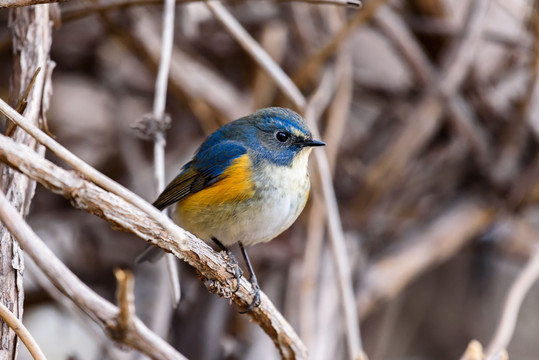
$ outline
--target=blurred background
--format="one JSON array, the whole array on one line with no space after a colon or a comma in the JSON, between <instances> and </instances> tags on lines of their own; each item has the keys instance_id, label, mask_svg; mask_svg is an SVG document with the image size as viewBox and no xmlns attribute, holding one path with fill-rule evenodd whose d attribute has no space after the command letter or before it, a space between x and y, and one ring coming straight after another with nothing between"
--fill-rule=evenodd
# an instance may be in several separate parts
<instances>
[{"instance_id":1,"label":"blurred background","mask_svg":"<svg viewBox=\"0 0 539 360\"><path fill-rule=\"evenodd\" d=\"M365 0L361 9L305 1L228 1L224 5L296 83L307 98L314 97L321 107L319 126L331 166L351 269L365 350L371 359L457 359L473 338L486 345L492 337L510 285L524 265L539 235L539 149L539 93L536 86L539 69L539 17L535 2L530 0ZM160 46L162 7L159 1L80 0L55 5L51 59L56 62L48 127L58 141L87 162L151 202L156 198L152 166L152 143L140 138L133 125L151 110ZM172 309L168 282L162 264L134 265L134 259L146 244L132 235L115 231L101 219L74 209L68 201L38 186L27 221L67 266L96 291L114 302L115 282L112 269L125 266L134 270L138 316L190 359L275 359L279 356L270 339L227 301L209 293L190 267L180 263L182 298L178 309ZM211 130L264 106L294 107L269 76L263 72L201 2L177 2L175 40L166 109L172 120L166 135L166 181L171 180ZM334 262L324 222L326 209L319 187L319 179L314 175L310 202L293 227L271 242L248 250L262 288L304 340L313 359L347 359L347 351ZM30 260L26 260L24 322L50 359L134 359L142 356L112 343L105 335L47 282ZM539 359L539 287L535 286L525 300L508 351L511 359ZM8 25L9 9L0 10L0 97L8 99L12 64L11 31ZM30 359L21 345L19 359ZM65 166L49 153L46 157Z\"/></svg>"}]
</instances>

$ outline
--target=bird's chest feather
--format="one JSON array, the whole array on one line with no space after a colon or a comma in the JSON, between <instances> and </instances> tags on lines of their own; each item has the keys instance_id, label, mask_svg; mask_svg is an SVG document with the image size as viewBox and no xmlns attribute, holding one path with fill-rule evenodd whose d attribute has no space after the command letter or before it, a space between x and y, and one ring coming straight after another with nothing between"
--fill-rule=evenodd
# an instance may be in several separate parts
<instances>
[{"instance_id":1,"label":"bird's chest feather","mask_svg":"<svg viewBox=\"0 0 539 360\"><path fill-rule=\"evenodd\" d=\"M215 237L227 246L239 241L246 245L269 241L291 226L303 209L307 200L310 186L307 170L308 150L303 153L298 154L290 166L277 165L270 162L260 162L251 168L252 181L249 196L238 201L230 201L224 202L217 206L206 207L199 210L197 216L193 213L187 214L181 211L177 212L179 222L188 230L206 240Z\"/></svg>"},{"instance_id":2,"label":"bird's chest feather","mask_svg":"<svg viewBox=\"0 0 539 360\"><path fill-rule=\"evenodd\" d=\"M249 230L253 236L241 240L246 244L269 241L291 226L303 209L308 197L310 185L307 168L308 151L303 154L299 154L291 166L281 166L269 163L259 164L260 168L254 171L255 194L251 200L250 211L244 213L245 217L238 218L245 228Z\"/></svg>"}]
</instances>

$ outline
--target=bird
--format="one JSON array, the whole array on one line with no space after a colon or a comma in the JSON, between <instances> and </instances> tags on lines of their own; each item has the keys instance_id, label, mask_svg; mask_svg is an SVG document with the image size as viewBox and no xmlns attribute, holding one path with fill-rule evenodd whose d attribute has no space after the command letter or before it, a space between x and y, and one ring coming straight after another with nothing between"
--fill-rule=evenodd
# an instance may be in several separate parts
<instances>
[{"instance_id":1,"label":"bird","mask_svg":"<svg viewBox=\"0 0 539 360\"><path fill-rule=\"evenodd\" d=\"M292 225L305 207L309 195L310 185L308 170L308 160L313 147L326 146L322 141L314 140L311 131L302 117L293 110L277 107L268 107L228 123L210 134L201 145L192 159L182 167L179 173L165 188L153 203L156 208L163 209L175 204L172 218L176 224L210 244L215 244L221 251L225 251L233 268L238 290L242 272L229 247L238 243L249 272L253 300L244 312L248 312L260 304L260 288L245 247L270 241ZM156 254L163 253L159 248L150 245L138 258L137 262L155 259Z\"/></svg>"}]
</instances>

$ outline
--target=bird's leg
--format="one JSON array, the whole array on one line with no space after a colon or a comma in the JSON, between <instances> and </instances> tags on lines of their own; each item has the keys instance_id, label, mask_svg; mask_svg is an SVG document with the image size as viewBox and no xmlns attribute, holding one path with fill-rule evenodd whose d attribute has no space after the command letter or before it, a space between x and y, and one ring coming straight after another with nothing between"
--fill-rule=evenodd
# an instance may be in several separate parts
<instances>
[{"instance_id":1,"label":"bird's leg","mask_svg":"<svg viewBox=\"0 0 539 360\"><path fill-rule=\"evenodd\" d=\"M251 283L253 291L253 300L246 310L239 312L242 313L246 313L252 310L255 306L259 306L261 301L260 296L260 288L258 284L257 279L252 267L250 260L244 247L240 241L239 245L246 263L248 268Z\"/></svg>"},{"instance_id":2,"label":"bird's leg","mask_svg":"<svg viewBox=\"0 0 539 360\"><path fill-rule=\"evenodd\" d=\"M233 293L237 292L240 287L240 280L243 274L243 273L235 257L231 251L226 247L216 238L212 237L212 241L223 251L227 254L229 260L226 269L230 274L234 275L236 282L236 287L233 291Z\"/></svg>"}]
</instances>

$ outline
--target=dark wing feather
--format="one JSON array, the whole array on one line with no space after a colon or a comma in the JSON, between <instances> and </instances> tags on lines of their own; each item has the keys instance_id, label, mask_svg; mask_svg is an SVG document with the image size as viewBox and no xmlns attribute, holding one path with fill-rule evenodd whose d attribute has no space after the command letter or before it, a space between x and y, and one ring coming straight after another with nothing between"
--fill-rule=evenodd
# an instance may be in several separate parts
<instances>
[{"instance_id":1,"label":"dark wing feather","mask_svg":"<svg viewBox=\"0 0 539 360\"><path fill-rule=\"evenodd\" d=\"M159 209L163 209L213 184L221 179L223 173L231 164L233 160L246 153L246 149L239 143L232 141L223 141L212 146L201 147L201 150L195 156L192 161L186 164L182 169L181 173L175 178L171 182L159 196L153 205Z\"/></svg>"}]
</instances>

